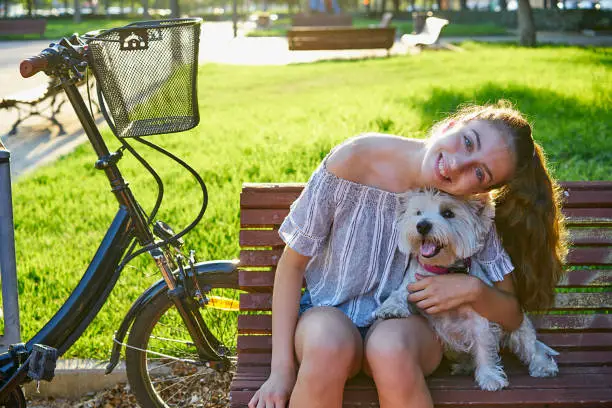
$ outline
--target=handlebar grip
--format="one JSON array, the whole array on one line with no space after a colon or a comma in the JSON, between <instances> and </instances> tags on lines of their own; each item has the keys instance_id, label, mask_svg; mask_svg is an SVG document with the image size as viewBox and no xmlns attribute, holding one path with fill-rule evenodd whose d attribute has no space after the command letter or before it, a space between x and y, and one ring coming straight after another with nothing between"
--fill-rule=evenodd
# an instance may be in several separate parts
<instances>
[{"instance_id":1,"label":"handlebar grip","mask_svg":"<svg viewBox=\"0 0 612 408\"><path fill-rule=\"evenodd\" d=\"M21 61L20 66L20 73L23 78L29 78L37 73L46 69L48 65L48 61L46 55L40 55L31 57Z\"/></svg>"}]
</instances>

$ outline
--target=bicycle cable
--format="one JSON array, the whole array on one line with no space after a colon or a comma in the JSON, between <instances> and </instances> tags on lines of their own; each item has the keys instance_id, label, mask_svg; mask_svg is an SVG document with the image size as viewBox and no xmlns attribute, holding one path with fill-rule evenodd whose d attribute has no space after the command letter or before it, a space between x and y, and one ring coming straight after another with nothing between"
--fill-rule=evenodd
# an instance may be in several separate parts
<instances>
[{"instance_id":1,"label":"bicycle cable","mask_svg":"<svg viewBox=\"0 0 612 408\"><path fill-rule=\"evenodd\" d=\"M202 219L208 205L208 192L204 181L198 173L190 166L180 158L163 148L150 142L146 141L140 137L134 137L137 141L163 154L180 165L193 175L200 186L203 194L202 205L198 214L192 222L180 232L167 239L146 246L131 254L128 252L116 270L121 270L133 259L141 254L168 244L171 241L179 239L193 229ZM126 141L122 138L116 136L116 128L106 108L102 92L101 87L97 85L98 102L102 113L113 133L127 150L134 155L139 162L150 172L155 179L158 185L158 199L154 208L151 213L147 218L147 222L150 223L157 212L162 199L164 190L162 180L149 163ZM144 209L138 205L140 211L146 215Z\"/></svg>"},{"instance_id":2,"label":"bicycle cable","mask_svg":"<svg viewBox=\"0 0 612 408\"><path fill-rule=\"evenodd\" d=\"M193 221L181 231L172 236L171 238L149 245L138 250L131 255L126 257L118 267L122 269L126 264L137 256L143 253L160 247L170 242L170 241L179 239L193 229L200 221L202 219L208 204L208 195L206 186L202 178L194 169L181 159L175 155L159 146L154 144L139 137L135 137L134 139L147 146L167 156L179 164L194 176L199 185L203 193L202 204L200 211Z\"/></svg>"}]
</instances>

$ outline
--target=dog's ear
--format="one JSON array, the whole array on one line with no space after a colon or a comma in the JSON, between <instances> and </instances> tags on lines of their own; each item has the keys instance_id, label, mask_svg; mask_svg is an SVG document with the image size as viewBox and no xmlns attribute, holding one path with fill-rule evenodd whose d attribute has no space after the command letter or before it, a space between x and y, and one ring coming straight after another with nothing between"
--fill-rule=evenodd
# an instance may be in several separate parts
<instances>
[{"instance_id":1,"label":"dog's ear","mask_svg":"<svg viewBox=\"0 0 612 408\"><path fill-rule=\"evenodd\" d=\"M471 196L468 201L470 205L474 211L479 217L489 219L493 219L495 215L495 210L494 201L492 196L488 191L487 193L475 194Z\"/></svg>"},{"instance_id":2,"label":"dog's ear","mask_svg":"<svg viewBox=\"0 0 612 408\"><path fill-rule=\"evenodd\" d=\"M396 215L398 216L404 213L408 207L409 206L410 198L414 193L415 192L409 191L405 192L398 195L398 205L396 209Z\"/></svg>"}]
</instances>

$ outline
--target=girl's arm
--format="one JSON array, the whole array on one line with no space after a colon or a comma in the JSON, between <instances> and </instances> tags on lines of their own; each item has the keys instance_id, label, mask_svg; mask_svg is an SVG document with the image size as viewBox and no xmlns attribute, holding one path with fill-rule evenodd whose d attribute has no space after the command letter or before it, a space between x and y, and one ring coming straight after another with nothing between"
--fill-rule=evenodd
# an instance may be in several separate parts
<instances>
[{"instance_id":1,"label":"girl's arm","mask_svg":"<svg viewBox=\"0 0 612 408\"><path fill-rule=\"evenodd\" d=\"M298 319L299 303L305 268L310 258L302 255L286 246L284 251L278 263L274 283L272 309L272 360L271 367L272 371L279 370L295 370L294 336L296 324Z\"/></svg>"},{"instance_id":2,"label":"girl's arm","mask_svg":"<svg viewBox=\"0 0 612 408\"><path fill-rule=\"evenodd\" d=\"M478 278L474 278L478 287L472 295L473 299L470 304L476 312L491 321L498 323L508 331L516 330L522 324L523 316L517 297L515 295L512 274L507 274L502 281L495 282L493 287L487 285Z\"/></svg>"},{"instance_id":3,"label":"girl's arm","mask_svg":"<svg viewBox=\"0 0 612 408\"><path fill-rule=\"evenodd\" d=\"M275 276L273 292L272 312L272 359L270 376L255 394L248 404L249 408L263 407L284 408L288 405L289 398L296 381L296 368L294 346L294 335L298 317L299 301L305 268L310 258L302 255L286 246L284 251L279 260Z\"/></svg>"},{"instance_id":4,"label":"girl's arm","mask_svg":"<svg viewBox=\"0 0 612 408\"><path fill-rule=\"evenodd\" d=\"M502 281L494 283L493 287L487 285L477 277L461 274L450 274L424 278L407 287L411 293L408 299L428 314L434 314L451 310L465 305L470 306L478 313L489 320L498 323L505 329L509 331L516 330L522 322L523 316L518 300L514 294L514 290L511 274L507 274Z\"/></svg>"}]
</instances>

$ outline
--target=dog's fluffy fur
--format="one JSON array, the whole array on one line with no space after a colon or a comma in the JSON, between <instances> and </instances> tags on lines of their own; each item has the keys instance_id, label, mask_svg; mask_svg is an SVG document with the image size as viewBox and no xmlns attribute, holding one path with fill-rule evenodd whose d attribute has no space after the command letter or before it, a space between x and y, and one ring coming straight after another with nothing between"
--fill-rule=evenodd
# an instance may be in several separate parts
<instances>
[{"instance_id":1,"label":"dog's fluffy fur","mask_svg":"<svg viewBox=\"0 0 612 408\"><path fill-rule=\"evenodd\" d=\"M416 282L418 277L433 276L421 264L443 267L458 266L477 253L483 246L488 233L493 224L494 208L492 201L487 197L460 199L436 190L426 189L407 193L401 196L398 210L399 246L400 250L411 257L410 265L401 286L392 293L375 313L376 317L384 319L403 317L418 313L423 314L445 345L445 355L458 362L453 367L453 373L466 373L474 371L477 383L484 390L498 390L508 386L508 379L501 365L499 350L502 342L519 357L524 364L528 365L530 375L536 377L555 376L559 370L553 356L559 354L536 339L536 332L526 315L519 329L510 333L504 333L500 325L490 322L469 307L463 306L457 310L431 315L421 312L413 305L408 302L408 284ZM472 259L469 273L481 279L488 285L492 283L480 265Z\"/></svg>"}]
</instances>

